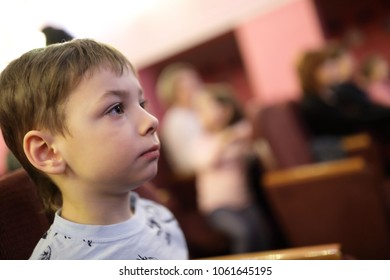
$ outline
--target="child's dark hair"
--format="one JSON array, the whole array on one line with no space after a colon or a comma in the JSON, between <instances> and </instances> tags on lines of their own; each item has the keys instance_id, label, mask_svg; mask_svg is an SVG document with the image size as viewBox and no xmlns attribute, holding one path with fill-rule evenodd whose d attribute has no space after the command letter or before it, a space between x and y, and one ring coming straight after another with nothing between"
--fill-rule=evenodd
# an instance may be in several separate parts
<instances>
[{"instance_id":1,"label":"child's dark hair","mask_svg":"<svg viewBox=\"0 0 390 280\"><path fill-rule=\"evenodd\" d=\"M61 204L61 195L57 186L42 172L34 167L26 157L23 147L24 136L31 130L44 130L65 135L68 131L66 125L65 107L67 99L83 78L87 78L100 68L106 68L121 76L126 71L134 71L131 64L124 55L110 46L88 39L77 39L64 43L51 45L47 47L31 50L9 64L2 72L0 76L0 125L6 144L36 184L47 209L57 209Z\"/></svg>"},{"instance_id":2,"label":"child's dark hair","mask_svg":"<svg viewBox=\"0 0 390 280\"><path fill-rule=\"evenodd\" d=\"M235 93L233 89L229 84L225 83L215 83L211 84L205 84L204 92L208 94L215 100L220 104L224 106L230 106L232 109L232 114L230 119L227 124L232 125L240 121L244 118L244 114L241 105L235 97Z\"/></svg>"}]
</instances>

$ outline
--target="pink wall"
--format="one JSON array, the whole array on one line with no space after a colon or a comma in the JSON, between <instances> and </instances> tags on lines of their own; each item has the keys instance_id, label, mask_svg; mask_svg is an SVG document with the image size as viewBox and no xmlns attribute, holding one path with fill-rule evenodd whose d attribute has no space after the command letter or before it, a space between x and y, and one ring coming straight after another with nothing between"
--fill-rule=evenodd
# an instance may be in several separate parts
<instances>
[{"instance_id":1,"label":"pink wall","mask_svg":"<svg viewBox=\"0 0 390 280\"><path fill-rule=\"evenodd\" d=\"M249 80L253 90L255 97L261 104L266 105L286 100L299 98L300 94L299 85L295 70L296 61L303 50L308 48L322 45L324 40L315 10L310 0L298 0L290 2L267 14L261 15L254 19L240 25L236 28L235 32Z\"/></svg>"},{"instance_id":2,"label":"pink wall","mask_svg":"<svg viewBox=\"0 0 390 280\"><path fill-rule=\"evenodd\" d=\"M105 34L103 41L111 44L120 50L139 68L143 68L170 57L185 50L214 38L230 30L242 21L262 13L267 12L290 0L187 0L183 1L177 0L146 0L142 1L121 1L128 3L125 7L118 6L129 12L127 16L118 18L118 26L111 28L109 33ZM139 10L131 10L132 2L140 2L143 7ZM120 10L118 17L123 14Z\"/></svg>"}]
</instances>

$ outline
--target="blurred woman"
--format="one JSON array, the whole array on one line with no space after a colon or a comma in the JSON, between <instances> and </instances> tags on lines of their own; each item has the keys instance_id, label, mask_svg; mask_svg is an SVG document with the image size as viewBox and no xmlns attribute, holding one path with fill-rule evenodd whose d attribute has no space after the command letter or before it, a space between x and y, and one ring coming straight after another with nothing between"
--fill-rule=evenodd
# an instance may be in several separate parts
<instances>
[{"instance_id":1,"label":"blurred woman","mask_svg":"<svg viewBox=\"0 0 390 280\"><path fill-rule=\"evenodd\" d=\"M201 131L200 123L194 111L193 105L194 97L202 88L203 83L199 75L192 65L178 62L170 65L163 69L157 81L157 93L160 101L166 108L166 112L162 121L161 128L161 136L162 144L166 152L167 158L175 174L179 177L190 177L194 175L194 170L192 164L191 153L193 149L193 141L197 138Z\"/></svg>"},{"instance_id":2,"label":"blurred woman","mask_svg":"<svg viewBox=\"0 0 390 280\"><path fill-rule=\"evenodd\" d=\"M310 134L316 136L326 136L331 135L336 136L340 136L358 132L359 128L338 106L334 88L336 84L341 80L338 75L337 66L333 60L329 59L326 50L312 50L304 53L298 65L298 72L301 84L301 88L303 92L301 103L301 109L304 120L308 127Z\"/></svg>"}]
</instances>

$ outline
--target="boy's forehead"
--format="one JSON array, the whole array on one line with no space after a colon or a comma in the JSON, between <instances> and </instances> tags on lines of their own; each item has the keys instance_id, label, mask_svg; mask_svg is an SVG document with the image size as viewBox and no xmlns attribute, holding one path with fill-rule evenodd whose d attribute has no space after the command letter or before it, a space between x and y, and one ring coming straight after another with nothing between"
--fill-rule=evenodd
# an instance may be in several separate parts
<instances>
[{"instance_id":1,"label":"boy's forehead","mask_svg":"<svg viewBox=\"0 0 390 280\"><path fill-rule=\"evenodd\" d=\"M126 65L127 66L120 67L108 64L109 63L103 63L101 64L96 66L89 69L83 74L83 78L84 80L89 79L94 76L97 75L101 74L103 72L108 72L118 77L126 75L133 75L138 79L137 75L131 67Z\"/></svg>"},{"instance_id":2,"label":"boy's forehead","mask_svg":"<svg viewBox=\"0 0 390 280\"><path fill-rule=\"evenodd\" d=\"M116 71L108 67L100 67L93 69L86 72L78 84L73 90L74 92L84 88L93 87L102 87L101 90L104 91L133 91L142 93L142 87L139 80L137 75L130 69L125 69L122 72Z\"/></svg>"}]
</instances>

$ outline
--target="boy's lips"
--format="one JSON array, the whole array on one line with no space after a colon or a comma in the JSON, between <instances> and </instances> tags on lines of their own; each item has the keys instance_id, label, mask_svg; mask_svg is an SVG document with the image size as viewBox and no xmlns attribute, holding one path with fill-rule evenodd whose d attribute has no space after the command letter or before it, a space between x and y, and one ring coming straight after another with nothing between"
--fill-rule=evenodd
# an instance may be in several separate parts
<instances>
[{"instance_id":1,"label":"boy's lips","mask_svg":"<svg viewBox=\"0 0 390 280\"><path fill-rule=\"evenodd\" d=\"M146 157L151 159L156 158L158 158L160 155L160 145L156 144L157 145L154 145L148 149L141 153L139 157Z\"/></svg>"}]
</instances>

